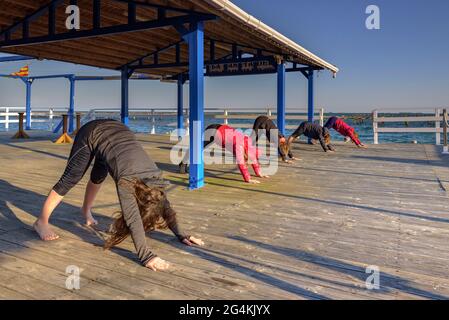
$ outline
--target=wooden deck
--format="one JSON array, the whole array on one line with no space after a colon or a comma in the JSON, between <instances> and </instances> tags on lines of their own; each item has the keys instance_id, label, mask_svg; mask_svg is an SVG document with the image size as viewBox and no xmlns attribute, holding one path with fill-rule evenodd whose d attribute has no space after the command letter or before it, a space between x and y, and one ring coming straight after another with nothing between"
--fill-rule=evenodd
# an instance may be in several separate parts
<instances>
[{"instance_id":1,"label":"wooden deck","mask_svg":"<svg viewBox=\"0 0 449 320\"><path fill-rule=\"evenodd\" d=\"M427 145L381 145L359 150L349 145L339 145L337 154L324 154L319 146L297 145L302 161L292 166L282 164L277 175L257 186L243 184L235 166L207 165L207 187L194 192L186 190L186 177L176 173L177 167L169 163L169 142L167 137L139 135L143 146L165 172L165 177L172 182L170 198L186 231L206 240L205 248L190 248L182 246L167 232L153 232L150 243L158 255L172 263L172 268L167 272L153 272L139 266L130 239L112 251L102 251L102 240L91 230L84 227L79 213L86 179L69 194L53 216L53 222L62 239L48 244L40 241L31 226L41 207L47 194L63 170L70 147L52 144L46 134L31 132L35 139L24 141L9 140L11 133L0 133L0 299L324 299L432 299L449 298L449 201L449 158L442 158L436 147ZM112 180L108 179L93 211L100 221L100 228L106 229L119 205ZM81 268L81 289L72 291L66 289L66 268L70 264ZM371 265L380 267L380 290L369 290L365 288L366 267Z\"/></svg>"}]
</instances>

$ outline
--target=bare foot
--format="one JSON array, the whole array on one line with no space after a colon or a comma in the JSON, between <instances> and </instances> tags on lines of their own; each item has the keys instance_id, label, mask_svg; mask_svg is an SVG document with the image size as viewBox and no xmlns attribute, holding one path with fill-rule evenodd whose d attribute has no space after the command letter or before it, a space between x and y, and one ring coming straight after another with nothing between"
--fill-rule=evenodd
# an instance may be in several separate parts
<instances>
[{"instance_id":1,"label":"bare foot","mask_svg":"<svg viewBox=\"0 0 449 320\"><path fill-rule=\"evenodd\" d=\"M94 226L98 225L98 223L93 217L91 212L89 210L87 213L83 212L82 213L84 217L86 220L86 226Z\"/></svg>"},{"instance_id":2,"label":"bare foot","mask_svg":"<svg viewBox=\"0 0 449 320\"><path fill-rule=\"evenodd\" d=\"M35 230L43 241L52 241L57 239L60 237L54 232L53 232L48 223L43 223L38 219L36 221L33 226Z\"/></svg>"}]
</instances>

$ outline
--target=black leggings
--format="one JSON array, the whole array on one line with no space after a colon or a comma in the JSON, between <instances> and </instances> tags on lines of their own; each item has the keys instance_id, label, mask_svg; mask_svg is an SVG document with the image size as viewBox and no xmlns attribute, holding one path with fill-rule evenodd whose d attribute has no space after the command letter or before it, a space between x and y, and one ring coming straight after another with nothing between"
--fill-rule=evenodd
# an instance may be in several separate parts
<instances>
[{"instance_id":1,"label":"black leggings","mask_svg":"<svg viewBox=\"0 0 449 320\"><path fill-rule=\"evenodd\" d=\"M207 140L206 138L204 142L203 149L204 149L209 145L213 143L215 138L216 130L217 130L223 125L217 124L212 124L208 126L205 131L209 131L213 132L211 133Z\"/></svg>"},{"instance_id":2,"label":"black leggings","mask_svg":"<svg viewBox=\"0 0 449 320\"><path fill-rule=\"evenodd\" d=\"M94 157L95 157L95 162L91 174L90 180L95 184L100 184L105 180L108 174L108 170L104 161L95 156L95 154L91 149L88 143L88 138L91 130L82 130L87 128L82 128L77 134L70 153L70 156L63 174L60 179L53 188L54 191L63 197L82 179L89 167Z\"/></svg>"},{"instance_id":3,"label":"black leggings","mask_svg":"<svg viewBox=\"0 0 449 320\"><path fill-rule=\"evenodd\" d=\"M206 137L205 135L205 140L203 144L203 149L204 149L208 146L214 142L215 138L216 130L217 130L223 125L219 124L210 124L205 130L205 132L211 130L211 132L210 136ZM189 159L189 152L186 152L186 153L183 159L179 165L181 166L187 164Z\"/></svg>"}]
</instances>

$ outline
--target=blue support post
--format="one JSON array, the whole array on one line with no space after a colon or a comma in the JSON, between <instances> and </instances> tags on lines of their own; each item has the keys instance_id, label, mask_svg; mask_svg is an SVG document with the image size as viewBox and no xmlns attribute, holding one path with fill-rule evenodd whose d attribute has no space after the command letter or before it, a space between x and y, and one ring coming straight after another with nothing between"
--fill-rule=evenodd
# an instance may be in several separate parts
<instances>
[{"instance_id":1,"label":"blue support post","mask_svg":"<svg viewBox=\"0 0 449 320\"><path fill-rule=\"evenodd\" d=\"M308 122L313 122L314 120L314 71L313 69L309 69L308 74Z\"/></svg>"},{"instance_id":2,"label":"blue support post","mask_svg":"<svg viewBox=\"0 0 449 320\"><path fill-rule=\"evenodd\" d=\"M75 77L71 76L73 77L69 77L70 85L70 95L69 100L70 98L68 115L69 117L69 133L71 133L74 131L75 111Z\"/></svg>"},{"instance_id":3,"label":"blue support post","mask_svg":"<svg viewBox=\"0 0 449 320\"><path fill-rule=\"evenodd\" d=\"M183 85L184 83L183 76L182 74L178 76L177 87L177 123L178 135L181 136L181 130L184 129L184 117L183 110L184 106L183 99Z\"/></svg>"},{"instance_id":4,"label":"blue support post","mask_svg":"<svg viewBox=\"0 0 449 320\"><path fill-rule=\"evenodd\" d=\"M285 134L285 115L286 95L286 85L285 87L286 79L286 69L284 63L279 63L277 70L277 119L278 129L280 133Z\"/></svg>"},{"instance_id":5,"label":"blue support post","mask_svg":"<svg viewBox=\"0 0 449 320\"><path fill-rule=\"evenodd\" d=\"M204 118L204 26L201 21L196 23L192 23L190 33L186 36L189 46L189 66L190 114L190 165L189 190L199 189L204 186L204 169L203 146Z\"/></svg>"},{"instance_id":6,"label":"blue support post","mask_svg":"<svg viewBox=\"0 0 449 320\"><path fill-rule=\"evenodd\" d=\"M314 71L311 67L308 72L308 122L313 123L314 121ZM309 137L308 141L309 145L312 141Z\"/></svg>"},{"instance_id":7,"label":"blue support post","mask_svg":"<svg viewBox=\"0 0 449 320\"><path fill-rule=\"evenodd\" d=\"M121 122L125 124L126 125L128 125L129 121L129 75L128 66L127 68L126 66L122 68L121 73Z\"/></svg>"},{"instance_id":8,"label":"blue support post","mask_svg":"<svg viewBox=\"0 0 449 320\"><path fill-rule=\"evenodd\" d=\"M31 130L31 90L32 80L28 79L25 80L26 88L26 130Z\"/></svg>"}]
</instances>

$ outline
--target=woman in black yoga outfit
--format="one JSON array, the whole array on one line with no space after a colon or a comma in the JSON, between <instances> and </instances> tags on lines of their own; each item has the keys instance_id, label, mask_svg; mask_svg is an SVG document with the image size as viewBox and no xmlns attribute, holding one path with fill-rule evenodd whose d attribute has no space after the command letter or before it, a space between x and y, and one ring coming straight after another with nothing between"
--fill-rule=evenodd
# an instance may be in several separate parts
<instances>
[{"instance_id":1,"label":"woman in black yoga outfit","mask_svg":"<svg viewBox=\"0 0 449 320\"><path fill-rule=\"evenodd\" d=\"M145 232L151 231L157 228L161 229L168 228L177 236L180 241L187 245L197 244L202 245L202 241L191 236L184 235L179 229L176 218L176 212L171 208L164 189L167 184L162 178L162 173L143 149L127 126L117 121L111 120L95 120L84 125L77 133L65 171L60 179L51 191L34 226L41 239L45 241L55 240L59 238L52 230L49 225L49 218L54 210L64 197L82 178L95 157L94 164L86 190L82 212L86 220L86 225L93 225L97 223L92 216L91 211L93 203L102 183L109 173L115 181L122 212L110 227L111 237L105 241L105 248L108 249L120 243L130 235L134 243L139 258L143 265L155 271L167 269L168 263L156 256L147 246Z\"/></svg>"},{"instance_id":2,"label":"woman in black yoga outfit","mask_svg":"<svg viewBox=\"0 0 449 320\"><path fill-rule=\"evenodd\" d=\"M335 148L330 144L331 140L330 133L328 129L321 126L319 124L307 122L300 123L300 125L288 139L288 144L290 144L302 135L304 135L309 138L314 140L318 140L323 148L324 152L334 152Z\"/></svg>"},{"instance_id":3,"label":"woman in black yoga outfit","mask_svg":"<svg viewBox=\"0 0 449 320\"><path fill-rule=\"evenodd\" d=\"M256 118L253 127L253 133L256 138L252 137L256 144L256 146L259 138L259 131L265 131L268 142L274 142L273 139L278 138L278 152L281 157L283 162L291 163L291 161L287 159L287 155L290 159L295 160L291 150L291 145L287 141L284 135L279 131L277 127L271 119L267 116L260 116ZM277 137L273 137L270 135L272 134L271 130L277 130Z\"/></svg>"}]
</instances>

